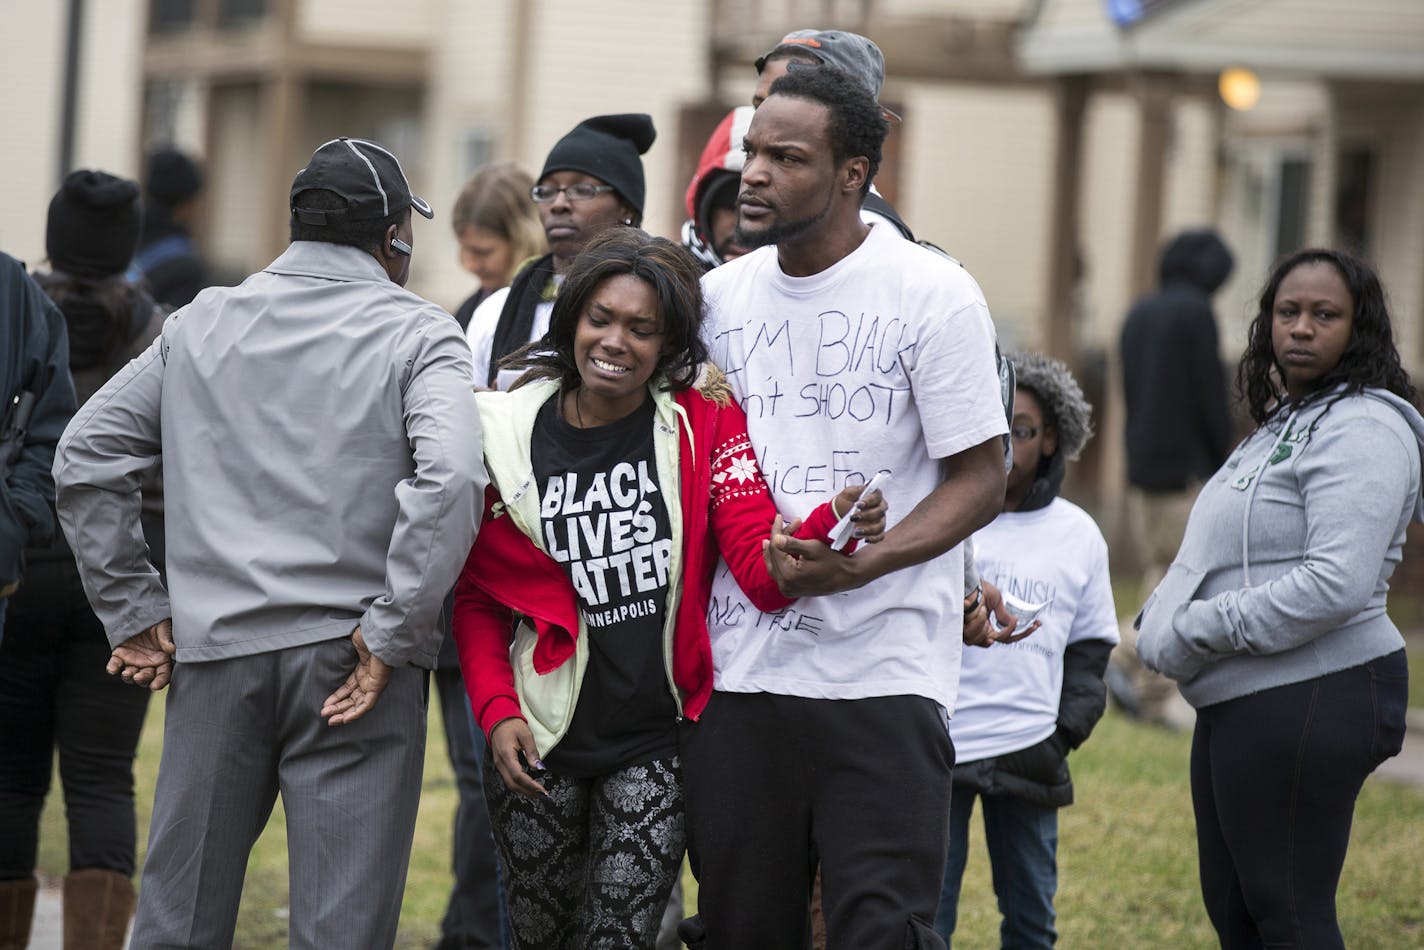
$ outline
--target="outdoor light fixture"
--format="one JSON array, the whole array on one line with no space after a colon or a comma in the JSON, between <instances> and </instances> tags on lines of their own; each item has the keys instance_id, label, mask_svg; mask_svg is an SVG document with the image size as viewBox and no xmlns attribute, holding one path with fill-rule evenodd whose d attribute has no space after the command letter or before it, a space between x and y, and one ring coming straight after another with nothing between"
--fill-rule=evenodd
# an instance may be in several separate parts
<instances>
[{"instance_id":1,"label":"outdoor light fixture","mask_svg":"<svg viewBox=\"0 0 1424 950\"><path fill-rule=\"evenodd\" d=\"M1229 67L1220 73L1218 84L1219 95L1225 104L1233 110L1242 111L1249 111L1258 104L1260 97L1260 82L1258 76L1251 69L1243 67Z\"/></svg>"}]
</instances>

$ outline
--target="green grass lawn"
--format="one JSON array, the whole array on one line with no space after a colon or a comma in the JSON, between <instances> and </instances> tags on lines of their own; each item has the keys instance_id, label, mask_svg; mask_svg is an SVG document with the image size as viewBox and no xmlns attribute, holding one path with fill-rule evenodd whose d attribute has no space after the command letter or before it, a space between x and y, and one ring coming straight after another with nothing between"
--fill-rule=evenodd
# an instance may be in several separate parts
<instances>
[{"instance_id":1,"label":"green grass lawn","mask_svg":"<svg viewBox=\"0 0 1424 950\"><path fill-rule=\"evenodd\" d=\"M1215 945L1198 896L1192 819L1187 779L1189 737L1138 725L1111 711L1087 745L1072 756L1078 803L1062 812L1060 831L1060 889L1057 903L1062 946L1070 948L1136 947L1207 948ZM1424 947L1424 792L1371 779L1362 794L1338 900L1347 946L1384 949ZM398 946L423 947L435 941L450 881L448 866L455 792L436 710L432 710L427 765ZM279 805L250 859L235 948L265 948L286 946L286 872L285 827ZM956 945L967 948L997 947L997 920L980 824L971 823L971 855L964 885ZM161 694L151 706L137 766L141 850L161 746L163 706ZM64 827L56 794L45 812L40 865L48 876L63 875L65 857Z\"/></svg>"}]
</instances>

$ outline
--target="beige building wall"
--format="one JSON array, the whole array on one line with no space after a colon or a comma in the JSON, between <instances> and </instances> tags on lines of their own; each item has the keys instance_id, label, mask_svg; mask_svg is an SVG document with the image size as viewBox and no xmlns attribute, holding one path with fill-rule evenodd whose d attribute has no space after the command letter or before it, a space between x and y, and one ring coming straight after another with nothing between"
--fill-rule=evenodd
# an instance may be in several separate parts
<instances>
[{"instance_id":1,"label":"beige building wall","mask_svg":"<svg viewBox=\"0 0 1424 950\"><path fill-rule=\"evenodd\" d=\"M991 19L1013 20L1022 16L1026 7L1024 0L875 0L874 11L876 17L916 17L943 16L949 11L958 16Z\"/></svg>"},{"instance_id":2,"label":"beige building wall","mask_svg":"<svg viewBox=\"0 0 1424 950\"><path fill-rule=\"evenodd\" d=\"M293 0L296 5L296 32L302 39L312 42L425 48L431 45L438 33L445 29L445 0L399 0L398 4L386 0ZM484 0L466 0L465 6L478 9L490 5Z\"/></svg>"},{"instance_id":3,"label":"beige building wall","mask_svg":"<svg viewBox=\"0 0 1424 950\"><path fill-rule=\"evenodd\" d=\"M1042 345L1046 303L1048 218L1053 154L1052 101L1043 90L940 83L900 86L906 122L895 134L904 136L899 209L919 237L933 241L962 262L981 285L1006 349Z\"/></svg>"},{"instance_id":4,"label":"beige building wall","mask_svg":"<svg viewBox=\"0 0 1424 950\"><path fill-rule=\"evenodd\" d=\"M142 98L140 71L146 26L145 3L140 0L84 3L85 14L74 159L76 167L99 167L112 172L135 177L141 174L142 161L140 137Z\"/></svg>"},{"instance_id":5,"label":"beige building wall","mask_svg":"<svg viewBox=\"0 0 1424 950\"><path fill-rule=\"evenodd\" d=\"M484 153L494 160L512 158L509 106L512 95L512 71L517 60L515 0L476 2L465 0L440 0L439 20L442 25L432 43L424 117L426 142L422 196L431 202L437 215L433 221L416 223L417 254L413 263L415 284L432 299L451 309L475 290L476 280L458 265L458 246L450 227L451 210L458 192Z\"/></svg>"},{"instance_id":6,"label":"beige building wall","mask_svg":"<svg viewBox=\"0 0 1424 950\"><path fill-rule=\"evenodd\" d=\"M1163 198L1163 235L1169 235L1186 228L1197 228L1211 225L1217 213L1219 105L1215 99L1205 100L1199 97L1178 99L1173 111L1173 131L1168 150L1166 189Z\"/></svg>"},{"instance_id":7,"label":"beige building wall","mask_svg":"<svg viewBox=\"0 0 1424 950\"><path fill-rule=\"evenodd\" d=\"M603 113L646 112L652 115L659 137L644 159L647 188L644 226L653 233L675 235L683 217L681 205L672 201L693 170L678 168L675 140L679 110L684 104L697 101L705 94L705 15L702 2L669 3L664 0L625 0L617 5L587 3L582 0L545 0L539 4L535 28L537 41L527 64L530 90L528 138L522 154L514 155L537 175L548 149L581 119Z\"/></svg>"},{"instance_id":8,"label":"beige building wall","mask_svg":"<svg viewBox=\"0 0 1424 950\"><path fill-rule=\"evenodd\" d=\"M1424 364L1424 334L1420 326L1424 295L1424 90L1373 89L1353 94L1340 122L1340 144L1376 143L1376 170L1369 202L1370 253L1377 266L1389 299L1398 334L1397 342L1408 368Z\"/></svg>"},{"instance_id":9,"label":"beige building wall","mask_svg":"<svg viewBox=\"0 0 1424 950\"><path fill-rule=\"evenodd\" d=\"M679 109L705 95L705 1L624 0L617 4L594 4L576 0L539 0L527 9L532 16L529 55L520 58L516 0L475 4L449 0L432 52L427 114L444 113L426 126L425 149L430 157L428 199L438 212L436 220L416 233L421 243L411 286L449 308L473 291L476 281L458 268L456 243L449 231L449 209L470 169L464 160L471 133L486 129L493 137L493 158L515 160L537 178L549 148L578 122L595 114L646 112L652 115L659 137L643 160L647 185L644 225L650 232L676 238L683 217L680 203L673 202L693 170L677 167L676 137ZM527 101L522 117L523 145L511 141L517 90L522 81Z\"/></svg>"},{"instance_id":10,"label":"beige building wall","mask_svg":"<svg viewBox=\"0 0 1424 950\"><path fill-rule=\"evenodd\" d=\"M58 2L16 3L4 4L4 28L0 32L0 88L4 88L4 127L0 134L0 178L7 182L0 208L0 249L37 266L43 259L45 222L48 203L57 186L67 28L67 5ZM73 158L74 167L94 167L134 177L139 171L139 71L145 0L106 0L85 4Z\"/></svg>"},{"instance_id":11,"label":"beige building wall","mask_svg":"<svg viewBox=\"0 0 1424 950\"><path fill-rule=\"evenodd\" d=\"M207 157L210 168L206 197L207 216L212 225L207 231L205 250L211 264L219 269L242 273L264 265L265 228L269 202L285 202L286 196L268 193L257 144L263 141L259 90L255 84L233 84L215 89L209 100L211 112L211 154Z\"/></svg>"},{"instance_id":12,"label":"beige building wall","mask_svg":"<svg viewBox=\"0 0 1424 950\"><path fill-rule=\"evenodd\" d=\"M1083 275L1080 289L1082 322L1080 345L1099 345L1113 351L1116 334L1129 302L1130 266L1137 146L1140 129L1134 99L1122 93L1096 93L1090 99L1085 115L1082 192L1080 198L1080 238L1082 243Z\"/></svg>"}]
</instances>

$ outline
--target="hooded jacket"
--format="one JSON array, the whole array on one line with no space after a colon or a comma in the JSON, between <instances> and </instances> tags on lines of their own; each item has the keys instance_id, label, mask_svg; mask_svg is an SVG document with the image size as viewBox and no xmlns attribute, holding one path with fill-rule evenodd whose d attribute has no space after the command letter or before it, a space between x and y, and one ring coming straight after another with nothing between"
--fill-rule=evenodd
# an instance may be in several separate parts
<instances>
[{"instance_id":1,"label":"hooded jacket","mask_svg":"<svg viewBox=\"0 0 1424 950\"><path fill-rule=\"evenodd\" d=\"M731 182L730 187L737 188L745 161L742 142L755 110L749 106L740 106L728 113L716 127L705 145L685 194L685 206L688 217L682 228L682 242L708 269L724 263L713 246L710 223L711 199L717 187L726 187L722 182Z\"/></svg>"},{"instance_id":2,"label":"hooded jacket","mask_svg":"<svg viewBox=\"0 0 1424 950\"><path fill-rule=\"evenodd\" d=\"M36 399L15 461L6 465L0 493L0 589L18 580L22 571L23 552L27 545L45 544L57 533L54 507L55 487L51 471L57 441L76 408L76 395L70 374L67 333L62 315L16 259L0 253L0 312L5 313L4 346L0 354L0 416L7 416L14 399L24 390L33 393Z\"/></svg>"},{"instance_id":3,"label":"hooded jacket","mask_svg":"<svg viewBox=\"0 0 1424 950\"><path fill-rule=\"evenodd\" d=\"M504 718L525 718L543 755L563 737L572 718L588 657L587 632L568 573L545 551L531 451L532 429L540 407L559 390L557 380L541 380L508 392L477 393L490 478L484 520L455 589L453 632L475 719L486 735ZM706 621L713 572L721 556L759 611L771 612L790 605L764 567L761 545L777 512L756 462L747 432L745 416L719 375L698 389L669 393L657 382L649 387L655 401L654 444L658 477L665 498L679 497L681 505L668 510L673 542L664 648L669 684L681 714L696 720L711 694L713 670ZM808 515L797 537L825 537L838 519L827 502Z\"/></svg>"},{"instance_id":4,"label":"hooded jacket","mask_svg":"<svg viewBox=\"0 0 1424 950\"><path fill-rule=\"evenodd\" d=\"M1179 491L1195 480L1207 478L1225 459L1231 447L1231 428L1225 380L1211 298L1233 270L1233 257L1214 230L1186 231L1167 244L1160 259L1160 289L1136 301L1127 316L1120 338L1127 419L1125 432L1129 483L1148 490Z\"/></svg>"},{"instance_id":5,"label":"hooded jacket","mask_svg":"<svg viewBox=\"0 0 1424 950\"><path fill-rule=\"evenodd\" d=\"M1137 617L1139 654L1146 665L1177 680L1183 697L1198 708L1267 689L1318 677L1359 665L1401 649L1405 642L1385 611L1388 581L1401 556L1408 523L1424 519L1420 472L1424 441L1424 420L1413 406L1385 390L1368 389L1354 395L1324 394L1297 411L1286 405L1244 441L1200 491L1176 559Z\"/></svg>"}]
</instances>

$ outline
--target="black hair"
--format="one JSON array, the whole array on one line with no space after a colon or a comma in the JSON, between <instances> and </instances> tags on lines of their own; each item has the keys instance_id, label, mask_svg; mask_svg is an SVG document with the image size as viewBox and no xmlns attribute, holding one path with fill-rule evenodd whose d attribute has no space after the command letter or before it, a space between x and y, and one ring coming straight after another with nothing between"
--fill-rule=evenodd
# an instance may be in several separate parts
<instances>
[{"instance_id":1,"label":"black hair","mask_svg":"<svg viewBox=\"0 0 1424 950\"><path fill-rule=\"evenodd\" d=\"M581 381L574 356L574 340L577 326L597 289L610 278L626 274L640 278L653 289L665 338L664 348L654 375L665 375L672 390L691 388L709 355L700 335L704 309L700 279L704 269L682 245L632 227L616 226L597 235L574 259L554 303L549 329L543 337L501 360L500 368L529 370L519 382L541 378L558 378L565 390L579 387Z\"/></svg>"},{"instance_id":2,"label":"black hair","mask_svg":"<svg viewBox=\"0 0 1424 950\"><path fill-rule=\"evenodd\" d=\"M372 254L385 245L385 233L392 226L398 226L412 213L408 206L385 217L377 219L351 220L341 215L331 215L325 224L311 224L300 221L294 212L290 219L290 241L312 241L351 246ZM347 206L346 200L335 192L325 189L307 189L298 195L293 204L305 210L332 212L344 211Z\"/></svg>"},{"instance_id":3,"label":"black hair","mask_svg":"<svg viewBox=\"0 0 1424 950\"><path fill-rule=\"evenodd\" d=\"M152 299L122 274L93 278L56 270L50 273L36 275L35 280L64 316L69 341L69 369L77 371L105 368L111 372L117 371L127 359L130 332L136 319L147 320L154 306Z\"/></svg>"},{"instance_id":4,"label":"black hair","mask_svg":"<svg viewBox=\"0 0 1424 950\"><path fill-rule=\"evenodd\" d=\"M865 157L869 164L861 194L866 194L881 164L883 143L889 132L889 126L880 107L864 85L836 68L824 66L793 68L770 86L770 95L787 95L823 104L829 112L827 133L836 165L852 158Z\"/></svg>"},{"instance_id":5,"label":"black hair","mask_svg":"<svg viewBox=\"0 0 1424 950\"><path fill-rule=\"evenodd\" d=\"M1298 267L1322 263L1333 267L1345 283L1353 304L1350 340L1337 365L1322 377L1298 405L1304 405L1344 383L1343 395L1358 393L1366 387L1385 389L1413 404L1416 400L1416 392L1403 368L1395 342L1384 291L1376 273L1369 264L1348 252L1312 247L1296 252L1276 265L1260 295L1258 311L1249 328L1247 348L1237 369L1237 389L1255 423L1264 424L1278 406L1288 401L1281 380L1281 368L1276 359L1272 341L1272 328L1275 300L1284 278Z\"/></svg>"}]
</instances>

